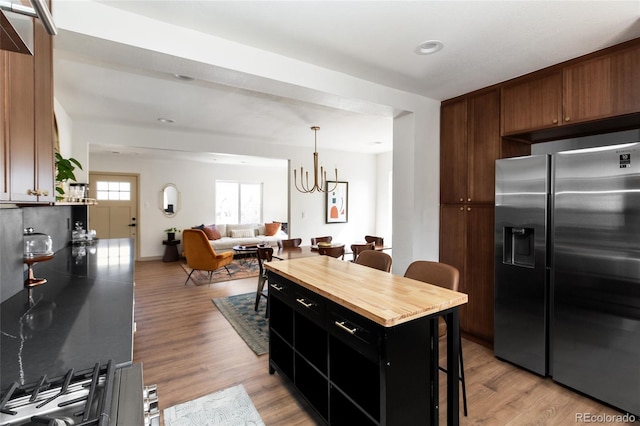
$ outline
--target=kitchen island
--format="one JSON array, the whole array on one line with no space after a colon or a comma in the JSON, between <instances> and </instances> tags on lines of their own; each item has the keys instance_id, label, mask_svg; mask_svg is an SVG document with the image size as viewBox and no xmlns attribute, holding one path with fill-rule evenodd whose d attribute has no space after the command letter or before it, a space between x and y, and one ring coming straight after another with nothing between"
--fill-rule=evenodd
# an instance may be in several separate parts
<instances>
[{"instance_id":1,"label":"kitchen island","mask_svg":"<svg viewBox=\"0 0 640 426\"><path fill-rule=\"evenodd\" d=\"M131 239L107 239L80 246L68 246L56 252L52 260L33 265L35 274L46 279L47 283L17 293L0 305L0 393L4 392L14 381L21 385L36 382L45 372L50 378L62 375L70 369L81 370L113 359L117 366L130 365L133 358L133 299L134 247Z\"/></svg>"},{"instance_id":2,"label":"kitchen island","mask_svg":"<svg viewBox=\"0 0 640 426\"><path fill-rule=\"evenodd\" d=\"M467 302L467 295L326 256L318 256L292 260L265 263L269 276L269 370L286 377L326 423L369 425L438 424L438 370L437 317L444 316L447 320L447 369L447 421L448 425L457 425L459 421L458 381L459 307Z\"/></svg>"}]
</instances>

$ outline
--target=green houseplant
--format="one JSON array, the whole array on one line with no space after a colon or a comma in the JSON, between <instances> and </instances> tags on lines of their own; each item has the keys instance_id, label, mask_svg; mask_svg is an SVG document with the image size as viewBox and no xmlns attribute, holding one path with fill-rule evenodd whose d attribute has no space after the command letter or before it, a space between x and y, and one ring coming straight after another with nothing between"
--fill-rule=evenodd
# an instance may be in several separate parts
<instances>
[{"instance_id":1,"label":"green houseplant","mask_svg":"<svg viewBox=\"0 0 640 426\"><path fill-rule=\"evenodd\" d=\"M76 178L73 171L77 168L83 170L81 163L76 159L71 157L67 159L63 157L57 150L55 153L55 162L56 174L55 178L56 184L56 193L57 191L56 200L59 201L64 200L65 196L65 190L63 184L70 180L75 182Z\"/></svg>"}]
</instances>

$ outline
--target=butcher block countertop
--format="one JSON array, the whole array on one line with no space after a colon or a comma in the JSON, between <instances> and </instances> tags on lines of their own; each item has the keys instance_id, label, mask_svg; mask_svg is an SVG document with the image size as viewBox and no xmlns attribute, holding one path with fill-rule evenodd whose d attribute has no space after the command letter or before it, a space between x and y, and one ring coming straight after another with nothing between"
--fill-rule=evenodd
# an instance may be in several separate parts
<instances>
[{"instance_id":1,"label":"butcher block countertop","mask_svg":"<svg viewBox=\"0 0 640 426\"><path fill-rule=\"evenodd\" d=\"M292 260L267 262L264 266L269 270L385 327L391 327L426 316L468 303L468 295L446 289L350 262L340 260L327 256L316 256Z\"/></svg>"}]
</instances>

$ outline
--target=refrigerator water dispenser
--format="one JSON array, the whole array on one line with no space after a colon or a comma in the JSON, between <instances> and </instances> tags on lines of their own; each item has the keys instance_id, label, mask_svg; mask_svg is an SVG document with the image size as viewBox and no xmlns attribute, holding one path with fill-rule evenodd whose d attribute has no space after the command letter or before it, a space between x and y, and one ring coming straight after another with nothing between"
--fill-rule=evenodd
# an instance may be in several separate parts
<instances>
[{"instance_id":1,"label":"refrigerator water dispenser","mask_svg":"<svg viewBox=\"0 0 640 426\"><path fill-rule=\"evenodd\" d=\"M534 235L534 228L530 227L504 227L503 263L511 265L534 268L535 264Z\"/></svg>"}]
</instances>

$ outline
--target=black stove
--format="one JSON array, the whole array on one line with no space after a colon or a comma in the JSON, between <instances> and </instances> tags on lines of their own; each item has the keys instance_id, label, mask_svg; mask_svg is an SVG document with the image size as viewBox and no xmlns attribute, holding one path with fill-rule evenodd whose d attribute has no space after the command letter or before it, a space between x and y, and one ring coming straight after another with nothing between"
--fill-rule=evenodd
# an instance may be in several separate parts
<instances>
[{"instance_id":1,"label":"black stove","mask_svg":"<svg viewBox=\"0 0 640 426\"><path fill-rule=\"evenodd\" d=\"M77 372L71 369L63 376L50 380L44 374L37 383L21 386L15 383L0 397L0 426L29 425L68 426L85 425L113 426L118 425L152 425L159 416L155 387L142 388L142 369L140 364L124 367L116 368L112 360L102 365L97 363L93 368Z\"/></svg>"}]
</instances>

